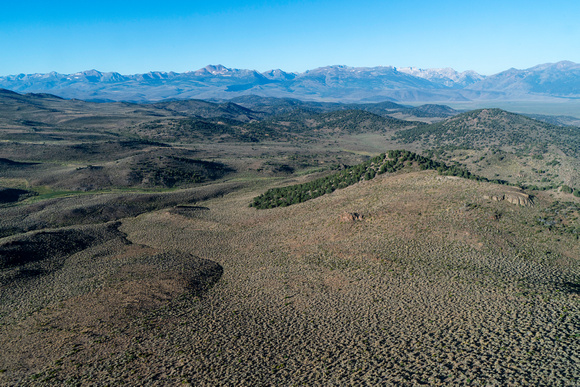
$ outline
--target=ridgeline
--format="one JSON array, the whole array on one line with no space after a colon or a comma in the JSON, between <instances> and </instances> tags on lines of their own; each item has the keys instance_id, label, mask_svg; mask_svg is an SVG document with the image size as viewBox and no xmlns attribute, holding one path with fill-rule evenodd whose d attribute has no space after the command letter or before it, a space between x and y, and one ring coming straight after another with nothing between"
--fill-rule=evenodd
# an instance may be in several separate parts
<instances>
[{"instance_id":1,"label":"ridgeline","mask_svg":"<svg viewBox=\"0 0 580 387\"><path fill-rule=\"evenodd\" d=\"M406 167L416 166L423 170L437 170L441 175L458 176L463 178L489 182L491 180L472 174L466 169L455 165L449 166L444 163L433 160L409 151L401 150L392 150L388 152L378 155L363 163L350 167L326 177L320 178L308 183L298 184L286 187L270 189L263 194L255 197L250 206L259 209L266 209L278 207L284 207L294 204L300 203L331 193L337 189L344 188L364 180L370 180L380 174L396 172ZM504 184L507 182L500 180L494 180L493 183Z\"/></svg>"}]
</instances>

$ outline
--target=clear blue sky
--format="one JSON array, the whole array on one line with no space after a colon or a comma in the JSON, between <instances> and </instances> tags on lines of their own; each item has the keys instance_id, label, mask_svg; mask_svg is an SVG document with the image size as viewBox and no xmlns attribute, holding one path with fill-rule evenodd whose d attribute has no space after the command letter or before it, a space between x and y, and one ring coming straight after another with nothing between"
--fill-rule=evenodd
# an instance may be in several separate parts
<instances>
[{"instance_id":1,"label":"clear blue sky","mask_svg":"<svg viewBox=\"0 0 580 387\"><path fill-rule=\"evenodd\" d=\"M580 62L580 1L490 0L486 1L430 0L385 1L361 0L210 1L44 1L4 2L0 10L0 75L50 72L71 73L91 69L129 74L153 71L190 71L212 64L263 71L276 68L298 72L328 65L419 67L423 68L450 67L460 71L471 69L488 76L512 67L521 69L544 63L565 60Z\"/></svg>"}]
</instances>

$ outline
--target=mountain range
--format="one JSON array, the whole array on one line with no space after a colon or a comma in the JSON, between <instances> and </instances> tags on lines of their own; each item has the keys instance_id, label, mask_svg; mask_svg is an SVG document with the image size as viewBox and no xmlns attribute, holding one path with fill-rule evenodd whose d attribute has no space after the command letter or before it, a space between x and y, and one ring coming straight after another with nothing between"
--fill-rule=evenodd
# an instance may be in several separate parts
<instances>
[{"instance_id":1,"label":"mountain range","mask_svg":"<svg viewBox=\"0 0 580 387\"><path fill-rule=\"evenodd\" d=\"M180 73L155 71L143 74L125 75L114 72L85 71L72 74L62 74L55 72L40 74L20 74L0 77L0 87L22 93L49 93L66 98L100 101L121 101L142 102L172 99L229 99L246 95L256 95L264 97L293 98L312 101L371 102L387 101L406 102L447 102L495 100L510 101L569 99L580 99L580 64L567 61L543 64L522 70L512 68L494 75L485 76L472 71L458 72L450 68L436 69L421 69L413 67L399 68L390 66L368 67L329 66L298 73L285 72L279 69L260 73L254 70L228 68L221 65L210 65L196 71Z\"/></svg>"}]
</instances>

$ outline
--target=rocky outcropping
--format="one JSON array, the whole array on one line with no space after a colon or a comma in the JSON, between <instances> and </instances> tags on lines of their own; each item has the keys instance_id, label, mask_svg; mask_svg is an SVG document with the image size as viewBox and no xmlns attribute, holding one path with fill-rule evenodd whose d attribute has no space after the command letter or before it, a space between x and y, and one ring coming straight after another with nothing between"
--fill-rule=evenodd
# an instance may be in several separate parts
<instances>
[{"instance_id":1,"label":"rocky outcropping","mask_svg":"<svg viewBox=\"0 0 580 387\"><path fill-rule=\"evenodd\" d=\"M351 222L360 221L364 219L364 216L361 214L354 212L352 213L345 213L341 215L340 220L344 222Z\"/></svg>"},{"instance_id":2,"label":"rocky outcropping","mask_svg":"<svg viewBox=\"0 0 580 387\"><path fill-rule=\"evenodd\" d=\"M523 206L533 206L534 202L533 201L533 197L521 191L510 191L505 193L493 195L484 195L483 198L488 200L499 201L505 200L513 204Z\"/></svg>"}]
</instances>

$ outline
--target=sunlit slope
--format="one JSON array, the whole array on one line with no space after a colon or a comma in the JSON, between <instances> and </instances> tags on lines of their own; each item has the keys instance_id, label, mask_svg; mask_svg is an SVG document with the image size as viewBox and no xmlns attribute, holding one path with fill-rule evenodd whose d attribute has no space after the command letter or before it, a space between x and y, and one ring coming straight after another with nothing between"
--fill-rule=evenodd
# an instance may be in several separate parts
<instances>
[{"instance_id":1,"label":"sunlit slope","mask_svg":"<svg viewBox=\"0 0 580 387\"><path fill-rule=\"evenodd\" d=\"M471 172L479 174L491 179L496 178L527 186L556 187L563 184L580 187L579 163L580 149L580 128L571 126L560 126L538 121L525 116L508 112L498 109L480 109L455 116L439 123L398 131L394 137L403 144L412 144L431 151L429 155L447 161L453 160L468 166Z\"/></svg>"},{"instance_id":2,"label":"sunlit slope","mask_svg":"<svg viewBox=\"0 0 580 387\"><path fill-rule=\"evenodd\" d=\"M534 222L551 200L540 195L530 208L488 198L515 192L513 188L462 179L438 176L434 171L381 176L291 207L261 210L246 207L253 193L212 200L203 204L210 210L187 217L155 212L125 223L122 229L133 241L161 248L175 247L220 263L225 273L210 295L188 311L164 345L177 342L188 360L183 372L199 382L261 383L266 380L280 383L326 381L358 383L465 383L478 380L484 383L571 384L578 376L573 358L578 346L577 305L579 247L575 234L562 235ZM146 348L155 351L153 334ZM144 360L145 364L154 367L154 360Z\"/></svg>"}]
</instances>

